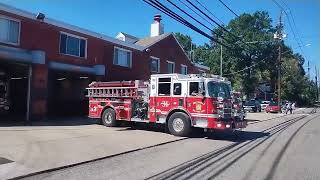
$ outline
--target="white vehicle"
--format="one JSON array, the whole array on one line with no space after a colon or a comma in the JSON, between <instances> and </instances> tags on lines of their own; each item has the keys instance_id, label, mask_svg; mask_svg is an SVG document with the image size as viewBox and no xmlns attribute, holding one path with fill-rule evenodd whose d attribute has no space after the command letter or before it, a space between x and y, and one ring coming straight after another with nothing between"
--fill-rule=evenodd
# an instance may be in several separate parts
<instances>
[{"instance_id":1,"label":"white vehicle","mask_svg":"<svg viewBox=\"0 0 320 180\"><path fill-rule=\"evenodd\" d=\"M270 101L261 101L261 110L265 110L268 105L269 105Z\"/></svg>"}]
</instances>

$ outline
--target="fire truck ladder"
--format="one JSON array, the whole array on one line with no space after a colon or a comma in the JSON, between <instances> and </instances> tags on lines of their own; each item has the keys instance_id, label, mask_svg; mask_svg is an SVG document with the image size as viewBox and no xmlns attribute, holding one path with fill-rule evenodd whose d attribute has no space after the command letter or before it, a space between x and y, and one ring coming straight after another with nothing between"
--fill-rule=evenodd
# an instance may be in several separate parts
<instances>
[{"instance_id":1,"label":"fire truck ladder","mask_svg":"<svg viewBox=\"0 0 320 180\"><path fill-rule=\"evenodd\" d=\"M94 88L87 88L88 92L88 97L129 97L135 97L137 94L137 88L135 87L96 87Z\"/></svg>"},{"instance_id":2,"label":"fire truck ladder","mask_svg":"<svg viewBox=\"0 0 320 180\"><path fill-rule=\"evenodd\" d=\"M88 86L90 87L85 89L89 90L88 91L88 97L125 97L129 98L138 96L137 95L138 89L138 81L135 82L135 83L131 85L123 86L123 83L120 82L111 82L107 83L101 82L94 82ZM98 87L91 87L93 86L97 85L96 86ZM125 82L124 83L128 83L126 82Z\"/></svg>"}]
</instances>

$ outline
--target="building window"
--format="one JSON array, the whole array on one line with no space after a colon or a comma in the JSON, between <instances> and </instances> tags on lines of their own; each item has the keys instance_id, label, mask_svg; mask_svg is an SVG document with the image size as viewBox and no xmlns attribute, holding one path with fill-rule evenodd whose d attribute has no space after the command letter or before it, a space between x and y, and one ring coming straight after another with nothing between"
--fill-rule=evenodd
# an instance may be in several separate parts
<instances>
[{"instance_id":1,"label":"building window","mask_svg":"<svg viewBox=\"0 0 320 180\"><path fill-rule=\"evenodd\" d=\"M61 33L60 36L60 53L63 54L80 57L85 58L86 58L87 40L83 38L72 35L67 34L65 33Z\"/></svg>"},{"instance_id":2,"label":"building window","mask_svg":"<svg viewBox=\"0 0 320 180\"><path fill-rule=\"evenodd\" d=\"M189 73L187 71L187 66L185 65L181 65L181 74L187 75L185 74Z\"/></svg>"},{"instance_id":3,"label":"building window","mask_svg":"<svg viewBox=\"0 0 320 180\"><path fill-rule=\"evenodd\" d=\"M159 73L160 71L160 59L155 57L150 57L151 61L150 59L150 66L151 72L154 72Z\"/></svg>"},{"instance_id":4,"label":"building window","mask_svg":"<svg viewBox=\"0 0 320 180\"><path fill-rule=\"evenodd\" d=\"M167 61L167 72L170 73L174 73L175 65L175 63L170 61Z\"/></svg>"},{"instance_id":5,"label":"building window","mask_svg":"<svg viewBox=\"0 0 320 180\"><path fill-rule=\"evenodd\" d=\"M127 67L131 68L132 64L132 52L128 50L123 49L116 47L114 49L114 57L113 64L115 65L124 66L122 67Z\"/></svg>"},{"instance_id":6,"label":"building window","mask_svg":"<svg viewBox=\"0 0 320 180\"><path fill-rule=\"evenodd\" d=\"M20 22L16 20L9 19L0 16L0 40L1 42L11 44L18 45L20 40Z\"/></svg>"}]
</instances>

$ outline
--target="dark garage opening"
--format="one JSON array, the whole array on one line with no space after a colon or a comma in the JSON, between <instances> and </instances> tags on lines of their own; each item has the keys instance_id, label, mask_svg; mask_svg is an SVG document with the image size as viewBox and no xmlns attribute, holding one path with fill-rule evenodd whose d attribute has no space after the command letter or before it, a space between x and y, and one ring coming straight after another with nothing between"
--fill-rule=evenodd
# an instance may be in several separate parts
<instances>
[{"instance_id":1,"label":"dark garage opening","mask_svg":"<svg viewBox=\"0 0 320 180\"><path fill-rule=\"evenodd\" d=\"M53 71L49 71L48 98L48 112L49 116L53 117L78 116L88 116L88 101L86 89L91 81L92 83L93 78L86 74L75 73L67 72Z\"/></svg>"},{"instance_id":2,"label":"dark garage opening","mask_svg":"<svg viewBox=\"0 0 320 180\"><path fill-rule=\"evenodd\" d=\"M28 85L28 70L29 66L24 64L12 63L0 63L0 82L1 86L0 99L0 109L1 107L0 114L1 120L7 120L12 123L15 122L23 122L26 120L27 110ZM5 105L7 108L4 108ZM4 110L8 109L10 110Z\"/></svg>"}]
</instances>

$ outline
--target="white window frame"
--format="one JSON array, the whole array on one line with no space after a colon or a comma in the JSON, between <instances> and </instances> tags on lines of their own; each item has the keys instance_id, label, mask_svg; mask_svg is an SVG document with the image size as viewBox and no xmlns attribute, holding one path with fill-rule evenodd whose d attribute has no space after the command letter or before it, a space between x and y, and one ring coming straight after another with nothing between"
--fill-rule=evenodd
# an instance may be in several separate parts
<instances>
[{"instance_id":1,"label":"white window frame","mask_svg":"<svg viewBox=\"0 0 320 180\"><path fill-rule=\"evenodd\" d=\"M175 73L175 62L171 61L167 61L167 71L168 71L168 64L173 64L173 72L168 72L166 73Z\"/></svg>"},{"instance_id":2,"label":"white window frame","mask_svg":"<svg viewBox=\"0 0 320 180\"><path fill-rule=\"evenodd\" d=\"M17 22L19 25L18 40L18 42L16 43L5 41L0 40L1 43L7 44L11 45L18 46L20 45L21 29L21 20L13 18L6 16L0 15L0 19L1 18L8 20Z\"/></svg>"},{"instance_id":3,"label":"white window frame","mask_svg":"<svg viewBox=\"0 0 320 180\"><path fill-rule=\"evenodd\" d=\"M157 71L152 71L152 69L150 66L150 71L153 72L160 73L160 58L152 56L150 56L150 60L157 60L158 67Z\"/></svg>"},{"instance_id":4,"label":"white window frame","mask_svg":"<svg viewBox=\"0 0 320 180\"><path fill-rule=\"evenodd\" d=\"M127 49L122 48L114 46L113 59L113 65L124 67L128 68L132 68L132 51ZM115 64L115 51L116 49L128 52L130 53L130 62L129 66L125 66L117 64Z\"/></svg>"},{"instance_id":5,"label":"white window frame","mask_svg":"<svg viewBox=\"0 0 320 180\"><path fill-rule=\"evenodd\" d=\"M88 39L83 37L72 34L66 32L60 31L59 38L59 54L70 56L80 58L87 59L87 55L88 43ZM82 43L79 43L79 56L69 54L60 52L61 40L61 34L62 34L72 37L80 39L85 40L85 56L83 57L80 56L80 44ZM67 40L66 42L66 49L67 47Z\"/></svg>"},{"instance_id":6,"label":"white window frame","mask_svg":"<svg viewBox=\"0 0 320 180\"><path fill-rule=\"evenodd\" d=\"M186 74L188 74L188 66L183 64L181 64L180 74L181 72L182 74L181 70L182 72L182 68L186 68Z\"/></svg>"}]
</instances>

